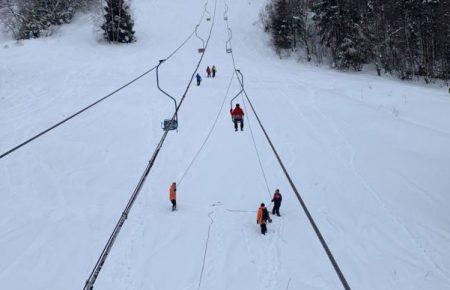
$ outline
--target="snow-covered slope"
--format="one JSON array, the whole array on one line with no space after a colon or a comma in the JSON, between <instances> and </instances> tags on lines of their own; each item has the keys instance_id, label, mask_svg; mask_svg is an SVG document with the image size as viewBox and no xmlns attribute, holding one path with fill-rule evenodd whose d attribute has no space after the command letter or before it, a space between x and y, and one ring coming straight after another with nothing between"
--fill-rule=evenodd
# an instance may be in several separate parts
<instances>
[{"instance_id":1,"label":"snow-covered slope","mask_svg":"<svg viewBox=\"0 0 450 290\"><path fill-rule=\"evenodd\" d=\"M450 289L450 218L448 214L450 183L450 99L446 90L379 78L370 75L335 72L276 58L266 45L265 37L257 22L262 1L228 1L236 62L245 75L246 89L352 288L361 289ZM339 281L250 112L245 132L234 133L228 112L230 96L240 89L235 79L227 98L227 86L233 72L231 57L224 52L227 35L223 0L217 0L217 15L210 44L201 67L216 64L219 70L217 79L205 79L201 87L192 87L181 110L179 131L171 133L99 277L95 289L340 289ZM161 135L160 121L171 115L172 105L155 87L155 76L151 74L86 113L0 161L0 289L41 290L81 289L142 172ZM119 86L165 57L188 36L202 15L204 2L134 0L138 43L124 46L110 46L97 41L88 16L82 16L50 38L28 41L19 46L9 40L1 44L0 55L0 153ZM176 96L181 95L199 58L197 50L201 42L194 38L161 68L162 87ZM267 236L260 235L255 220L257 205L270 199L259 166L249 128L251 124L271 191L279 187L283 195L282 218L274 217ZM207 144L178 188L178 212L170 212L167 189L172 181L179 181L220 111L218 122ZM211 22L201 22L200 35L206 36ZM209 0L208 7L212 13L215 1Z\"/></svg>"}]
</instances>

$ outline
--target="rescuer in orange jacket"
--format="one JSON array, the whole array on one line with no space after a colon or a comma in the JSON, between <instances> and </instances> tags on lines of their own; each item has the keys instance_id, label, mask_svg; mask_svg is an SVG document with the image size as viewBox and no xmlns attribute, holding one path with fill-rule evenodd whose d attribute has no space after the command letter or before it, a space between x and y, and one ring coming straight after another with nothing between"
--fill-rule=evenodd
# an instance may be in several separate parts
<instances>
[{"instance_id":1,"label":"rescuer in orange jacket","mask_svg":"<svg viewBox=\"0 0 450 290\"><path fill-rule=\"evenodd\" d=\"M169 190L169 198L172 204L172 211L176 210L176 182L173 182L170 187Z\"/></svg>"},{"instance_id":2,"label":"rescuer in orange jacket","mask_svg":"<svg viewBox=\"0 0 450 290\"><path fill-rule=\"evenodd\" d=\"M264 236L266 234L267 230L267 223L268 221L269 223L270 219L269 213L264 203L261 203L257 213L257 224L259 224L261 228L261 232Z\"/></svg>"},{"instance_id":3,"label":"rescuer in orange jacket","mask_svg":"<svg viewBox=\"0 0 450 290\"><path fill-rule=\"evenodd\" d=\"M236 104L235 108L234 109L230 109L230 113L232 117L233 122L235 127L235 131L238 131L238 123L240 123L240 127L241 131L243 131L244 123L244 117L243 119L244 113L242 109L241 109L239 104Z\"/></svg>"}]
</instances>

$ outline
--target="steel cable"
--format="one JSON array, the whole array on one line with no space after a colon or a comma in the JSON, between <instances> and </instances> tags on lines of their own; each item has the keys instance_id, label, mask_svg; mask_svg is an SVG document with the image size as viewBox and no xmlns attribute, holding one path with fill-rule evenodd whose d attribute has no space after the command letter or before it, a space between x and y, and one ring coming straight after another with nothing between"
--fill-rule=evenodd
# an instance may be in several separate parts
<instances>
[{"instance_id":1,"label":"steel cable","mask_svg":"<svg viewBox=\"0 0 450 290\"><path fill-rule=\"evenodd\" d=\"M201 271L198 284L197 290L200 290L203 278L204 270L206 264L206 260L209 243L211 231L212 226L214 222L214 220L212 216L215 211L211 211L208 215L208 216L210 219L210 224L209 224L207 236L204 251L202 265Z\"/></svg>"},{"instance_id":2,"label":"steel cable","mask_svg":"<svg viewBox=\"0 0 450 290\"><path fill-rule=\"evenodd\" d=\"M98 104L114 95L137 81L156 69L157 64L143 73L117 89L87 106L78 111L66 118L46 129L10 149L0 155L0 159L5 157L19 149L35 140L72 119L93 107ZM195 33L194 29L189 36L165 59L168 60L174 56L178 51L186 45L188 41L192 38ZM200 23L202 22L204 17L204 12L201 18Z\"/></svg>"},{"instance_id":3,"label":"steel cable","mask_svg":"<svg viewBox=\"0 0 450 290\"><path fill-rule=\"evenodd\" d=\"M259 124L261 129L273 152L280 166L297 198L311 225L322 246L334 269L342 285L345 290L351 290L351 289L345 277L332 253L330 249L318 227L304 201L296 187L287 170L281 158L271 140L248 95L240 79L238 79L243 90L245 96ZM237 68L234 56L234 52L232 49L231 54L233 65L236 71ZM228 19L226 20L227 28L229 28ZM230 41L230 48L231 46L231 39Z\"/></svg>"},{"instance_id":4,"label":"steel cable","mask_svg":"<svg viewBox=\"0 0 450 290\"><path fill-rule=\"evenodd\" d=\"M106 244L84 286L83 290L92 290L99 274L116 240L125 221L128 217L128 215L132 208L144 184L146 179L152 168L169 132L167 129L163 134L144 171L128 202ZM185 99L190 88L196 73L204 57L206 51L204 51L201 56L198 62L180 101L172 117L171 122L173 122ZM215 0L214 12L214 16L206 43L205 48L207 48L215 22L217 0Z\"/></svg>"},{"instance_id":5,"label":"steel cable","mask_svg":"<svg viewBox=\"0 0 450 290\"><path fill-rule=\"evenodd\" d=\"M250 130L251 136L253 143L253 144L257 157L261 171L269 196L269 200L273 199L272 198L272 197L269 185L267 179L266 175L259 152L258 148L257 147L254 135L251 124L248 114L246 114L246 115L248 126ZM247 111L246 102L243 96L242 98L245 111Z\"/></svg>"},{"instance_id":6,"label":"steel cable","mask_svg":"<svg viewBox=\"0 0 450 290\"><path fill-rule=\"evenodd\" d=\"M224 97L220 107L213 123L209 131L204 140L192 159L180 178L178 182L178 185L180 185L184 179L190 169L202 151L210 137L212 133L215 128L222 111L227 97L228 97L229 92L235 75L235 71L233 71L233 73L229 82L226 93Z\"/></svg>"}]
</instances>

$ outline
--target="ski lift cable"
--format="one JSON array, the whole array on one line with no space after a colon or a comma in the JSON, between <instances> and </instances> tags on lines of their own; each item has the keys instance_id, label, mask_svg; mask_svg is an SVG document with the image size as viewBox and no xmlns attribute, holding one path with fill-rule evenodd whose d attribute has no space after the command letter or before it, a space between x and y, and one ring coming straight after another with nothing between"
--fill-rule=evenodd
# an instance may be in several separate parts
<instances>
[{"instance_id":1,"label":"ski lift cable","mask_svg":"<svg viewBox=\"0 0 450 290\"><path fill-rule=\"evenodd\" d=\"M202 283L204 272L205 267L206 263L206 259L208 251L209 242L211 234L211 230L214 222L213 213L214 215L215 211L211 211L208 215L209 219L210 219L210 223L208 227L207 237L206 240L203 257L202 266L199 279L197 290L200 290Z\"/></svg>"},{"instance_id":2,"label":"ski lift cable","mask_svg":"<svg viewBox=\"0 0 450 290\"><path fill-rule=\"evenodd\" d=\"M225 20L229 37L226 44L227 49L226 52L230 54L232 58L233 66L235 71L238 75L237 76L241 89L235 97L231 99L230 103L231 109L234 100L241 95L244 91L244 77L240 70L236 68L236 62L233 53L231 39L232 41L232 31L229 26L228 17ZM272 196L265 171L262 162L256 143L248 114L246 116L252 139L255 151L263 178L265 183L266 188L269 195L269 200L271 202ZM244 98L242 97L243 102L245 111L247 110ZM229 5L225 4L226 8L226 12L228 13L228 6ZM240 80L239 78L240 75Z\"/></svg>"},{"instance_id":3,"label":"ski lift cable","mask_svg":"<svg viewBox=\"0 0 450 290\"><path fill-rule=\"evenodd\" d=\"M253 132L248 114L244 115L246 116L251 135L253 142L254 147L258 160L261 171L270 199L271 199L271 194L270 189L262 163L260 156L259 151L256 144ZM239 92L231 99L230 103L231 111L233 108L233 104L234 100L240 96L242 97L243 102L245 111L247 111L245 100L242 95L242 94L244 90L244 77L242 73L241 73L239 69L235 69L235 72L241 88Z\"/></svg>"},{"instance_id":4,"label":"ski lift cable","mask_svg":"<svg viewBox=\"0 0 450 290\"><path fill-rule=\"evenodd\" d=\"M166 130L163 134L150 159L146 167L125 208L115 226L97 261L86 282L83 290L93 290L94 285L107 258L133 206L154 164L165 141L167 136L170 131ZM203 52L193 72L180 101L171 119L174 120L184 101L191 86L196 73L198 70L203 60L205 54ZM215 0L214 12L209 33L206 44L207 47L211 37L213 28L215 23L215 19L217 0Z\"/></svg>"},{"instance_id":5,"label":"ski lift cable","mask_svg":"<svg viewBox=\"0 0 450 290\"><path fill-rule=\"evenodd\" d=\"M329 259L344 288L346 290L351 290L351 289L330 249L318 227L305 203L293 181L288 172L281 158L273 144L254 107L248 95L244 88L244 93L245 97L249 104L251 109L255 116L267 140L287 179L290 185L301 205L309 221Z\"/></svg>"},{"instance_id":6,"label":"ski lift cable","mask_svg":"<svg viewBox=\"0 0 450 290\"><path fill-rule=\"evenodd\" d=\"M213 123L208 133L203 141L201 145L190 162L178 181L178 185L181 185L185 177L200 154L204 148L211 135L215 128L221 114L222 113L225 102L229 94L230 89L235 75L235 71L233 71L233 73L231 77L228 85L227 90L217 114Z\"/></svg>"},{"instance_id":7,"label":"ski lift cable","mask_svg":"<svg viewBox=\"0 0 450 290\"><path fill-rule=\"evenodd\" d=\"M158 65L155 65L149 69L125 84L101 98L87 106L74 113L68 117L64 119L42 131L19 144L8 150L0 155L0 160L28 144L53 130L90 109L100 103L116 94L155 70ZM195 28L191 33L174 51L169 54L165 60L169 60L182 48L186 45L189 40L193 37L195 33ZM200 21L200 23L203 19L203 15Z\"/></svg>"},{"instance_id":8,"label":"ski lift cable","mask_svg":"<svg viewBox=\"0 0 450 290\"><path fill-rule=\"evenodd\" d=\"M292 189L296 196L305 214L322 246L334 269L342 285L345 290L351 290L351 289L344 275L332 253L329 247L312 216L306 204L301 196L299 192L276 149L260 119L240 79L238 78L240 84L243 89L244 96L249 104L252 111L255 116L258 123L275 156ZM234 68L237 70L233 51L230 54L232 58ZM229 28L228 19L227 22L227 28Z\"/></svg>"},{"instance_id":9,"label":"ski lift cable","mask_svg":"<svg viewBox=\"0 0 450 290\"><path fill-rule=\"evenodd\" d=\"M266 187L269 196L269 200L271 200L272 196L265 171L263 166L261 157L256 143L249 116L246 114L247 123L249 128L251 137L253 142L254 149L258 160L259 165ZM245 111L248 112L247 110L246 101L242 95L242 99Z\"/></svg>"}]
</instances>

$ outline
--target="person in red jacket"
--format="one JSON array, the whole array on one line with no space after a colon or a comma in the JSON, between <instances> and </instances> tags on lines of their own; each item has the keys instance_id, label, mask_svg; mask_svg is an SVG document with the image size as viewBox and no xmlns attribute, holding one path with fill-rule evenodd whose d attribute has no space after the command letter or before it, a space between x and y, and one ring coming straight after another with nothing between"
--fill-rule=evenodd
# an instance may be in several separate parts
<instances>
[{"instance_id":1,"label":"person in red jacket","mask_svg":"<svg viewBox=\"0 0 450 290\"><path fill-rule=\"evenodd\" d=\"M170 187L169 190L169 198L172 204L172 211L175 211L176 209L176 184L177 183L173 182Z\"/></svg>"},{"instance_id":2,"label":"person in red jacket","mask_svg":"<svg viewBox=\"0 0 450 290\"><path fill-rule=\"evenodd\" d=\"M241 109L239 104L236 104L236 106L234 109L230 109L230 114L231 112L233 122L235 127L235 131L238 131L238 123L240 123L240 127L241 131L243 131L244 123L244 117L243 119L244 113L242 109Z\"/></svg>"},{"instance_id":3,"label":"person in red jacket","mask_svg":"<svg viewBox=\"0 0 450 290\"><path fill-rule=\"evenodd\" d=\"M206 73L207 71L207 76L208 78L211 77L211 70L209 66L207 66Z\"/></svg>"},{"instance_id":4,"label":"person in red jacket","mask_svg":"<svg viewBox=\"0 0 450 290\"><path fill-rule=\"evenodd\" d=\"M279 216L280 216L280 208L282 200L282 196L279 190L280 189L276 189L276 190L273 196L272 201L274 204L272 211L272 215L278 214L276 215Z\"/></svg>"}]
</instances>

